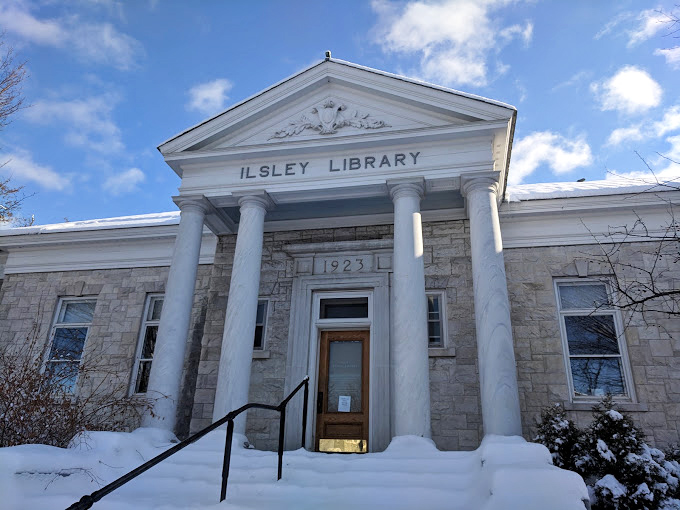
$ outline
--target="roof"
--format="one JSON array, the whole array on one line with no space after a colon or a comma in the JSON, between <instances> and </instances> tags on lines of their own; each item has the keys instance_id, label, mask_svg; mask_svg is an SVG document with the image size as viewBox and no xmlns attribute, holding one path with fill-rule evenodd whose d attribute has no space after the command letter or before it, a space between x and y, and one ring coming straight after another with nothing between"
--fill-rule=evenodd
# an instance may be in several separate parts
<instances>
[{"instance_id":1,"label":"roof","mask_svg":"<svg viewBox=\"0 0 680 510\"><path fill-rule=\"evenodd\" d=\"M680 180L671 180L664 182L645 181L644 179L619 177L604 180L577 182L558 182L516 185L507 187L506 197L509 202L516 202L534 200L613 195L636 194L650 192L675 191L680 190Z\"/></svg>"}]
</instances>

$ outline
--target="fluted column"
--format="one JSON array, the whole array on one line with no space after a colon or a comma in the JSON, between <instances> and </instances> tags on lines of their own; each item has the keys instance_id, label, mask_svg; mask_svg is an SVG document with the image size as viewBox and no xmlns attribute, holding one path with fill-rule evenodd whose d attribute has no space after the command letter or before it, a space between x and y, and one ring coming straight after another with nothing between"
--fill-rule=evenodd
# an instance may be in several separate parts
<instances>
[{"instance_id":1,"label":"fluted column","mask_svg":"<svg viewBox=\"0 0 680 510\"><path fill-rule=\"evenodd\" d=\"M213 416L213 421L221 418L230 411L240 407L248 402L248 398L260 278L263 238L263 231L265 214L271 203L266 194L246 195L239 199L240 218L231 277L221 352ZM235 432L244 434L246 421L244 412L235 422Z\"/></svg>"},{"instance_id":2,"label":"fluted column","mask_svg":"<svg viewBox=\"0 0 680 510\"><path fill-rule=\"evenodd\" d=\"M177 407L179 401L181 380L190 321L204 221L208 206L204 199L187 199L177 201L181 211L180 221L166 287L163 306L148 384L147 395L154 399L153 413L147 413L142 420L143 426L164 428L173 432L175 426Z\"/></svg>"},{"instance_id":3,"label":"fluted column","mask_svg":"<svg viewBox=\"0 0 680 510\"><path fill-rule=\"evenodd\" d=\"M394 235L393 280L392 284L393 298L391 341L390 355L391 361L390 369L392 404L393 432L394 436L409 435L431 437L427 313L424 272L422 227L420 211L420 202L424 194L423 179L388 183L394 206Z\"/></svg>"},{"instance_id":4,"label":"fluted column","mask_svg":"<svg viewBox=\"0 0 680 510\"><path fill-rule=\"evenodd\" d=\"M465 179L461 190L466 197L470 224L470 231L475 317L478 353L483 426L485 434L508 435L521 435L521 425L518 387L510 315L510 309L497 204L498 183L490 176Z\"/></svg>"}]
</instances>

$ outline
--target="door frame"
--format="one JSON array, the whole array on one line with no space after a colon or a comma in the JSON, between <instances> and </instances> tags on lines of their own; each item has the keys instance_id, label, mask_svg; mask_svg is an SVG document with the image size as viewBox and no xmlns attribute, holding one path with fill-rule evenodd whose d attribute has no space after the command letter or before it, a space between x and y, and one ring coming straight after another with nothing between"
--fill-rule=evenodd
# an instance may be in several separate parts
<instances>
[{"instance_id":1,"label":"door frame","mask_svg":"<svg viewBox=\"0 0 680 510\"><path fill-rule=\"evenodd\" d=\"M320 347L322 331L368 331L369 335L369 391L368 400L369 406L368 443L370 452L373 420L371 392L372 379L371 374L373 326L373 290L367 290L347 291L317 291L312 294L313 301L312 312L312 332L315 333L314 340L310 342L310 360L314 360L313 365L309 367L310 381L310 389L313 389L313 407L312 420L308 422L312 432L311 445L315 451L317 423L316 399L319 389ZM351 298L362 298L367 297L368 303L368 312L366 318L320 319L320 303L322 299Z\"/></svg>"},{"instance_id":2,"label":"door frame","mask_svg":"<svg viewBox=\"0 0 680 510\"><path fill-rule=\"evenodd\" d=\"M293 282L286 377L286 392L292 390L304 376L310 375L310 403L308 409L305 448L314 450L314 433L316 425L316 395L318 391L318 364L320 333L321 329L368 329L370 334L369 371L369 452L383 451L391 441L389 332L390 314L389 274L385 272L375 273L350 274L340 277L328 275L305 275L296 277ZM331 319L319 320L318 304L320 295L354 297L361 295L369 297L369 319ZM300 447L300 439L302 407L301 399L294 399L290 401L286 432L286 449L296 449Z\"/></svg>"}]
</instances>

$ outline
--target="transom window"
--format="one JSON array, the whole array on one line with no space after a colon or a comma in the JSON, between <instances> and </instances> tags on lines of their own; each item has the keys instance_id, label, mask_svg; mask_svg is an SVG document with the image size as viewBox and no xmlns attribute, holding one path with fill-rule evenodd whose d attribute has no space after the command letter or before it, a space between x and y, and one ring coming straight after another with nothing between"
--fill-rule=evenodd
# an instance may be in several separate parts
<instances>
[{"instance_id":1,"label":"transom window","mask_svg":"<svg viewBox=\"0 0 680 510\"><path fill-rule=\"evenodd\" d=\"M51 334L51 347L46 365L46 369L53 384L57 384L66 393L75 394L76 383L83 351L93 316L96 302L95 300L71 299L61 299L58 308Z\"/></svg>"},{"instance_id":2,"label":"transom window","mask_svg":"<svg viewBox=\"0 0 680 510\"><path fill-rule=\"evenodd\" d=\"M133 393L147 393L149 378L151 367L158 331L164 299L164 295L148 295L146 301L144 314L140 332L133 378L134 384Z\"/></svg>"},{"instance_id":3,"label":"transom window","mask_svg":"<svg viewBox=\"0 0 680 510\"><path fill-rule=\"evenodd\" d=\"M445 347L445 297L444 292L426 292L427 302L427 313L428 335L428 347Z\"/></svg>"},{"instance_id":4,"label":"transom window","mask_svg":"<svg viewBox=\"0 0 680 510\"><path fill-rule=\"evenodd\" d=\"M353 297L349 298L322 298L320 301L320 319L345 319L368 318L368 297Z\"/></svg>"},{"instance_id":5,"label":"transom window","mask_svg":"<svg viewBox=\"0 0 680 510\"><path fill-rule=\"evenodd\" d=\"M263 350L265 344L266 326L268 310L268 300L259 300L257 308L256 323L254 339L254 350Z\"/></svg>"},{"instance_id":6,"label":"transom window","mask_svg":"<svg viewBox=\"0 0 680 510\"><path fill-rule=\"evenodd\" d=\"M574 398L600 397L609 394L620 397L631 397L630 377L625 356L625 349L619 315L611 303L607 282L589 280L585 282L557 282L558 306L560 315L561 329L566 354L570 384Z\"/></svg>"}]
</instances>

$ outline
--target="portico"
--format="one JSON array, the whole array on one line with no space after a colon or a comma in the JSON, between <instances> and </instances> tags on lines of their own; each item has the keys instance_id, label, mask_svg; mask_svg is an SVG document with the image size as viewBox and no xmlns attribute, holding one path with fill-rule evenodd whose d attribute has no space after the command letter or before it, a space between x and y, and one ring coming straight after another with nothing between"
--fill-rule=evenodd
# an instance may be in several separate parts
<instances>
[{"instance_id":1,"label":"portico","mask_svg":"<svg viewBox=\"0 0 680 510\"><path fill-rule=\"evenodd\" d=\"M430 376L423 221L469 220L482 416L485 434L520 435L521 429L509 307L497 208L505 183L516 110L508 105L416 82L329 58L165 142L158 149L182 181L176 201L182 212L148 388L161 396L145 424L173 429L174 425L203 224L218 236L236 236L217 373L212 414L214 420L249 401L258 298L262 296L263 240L285 238L284 233L298 230L386 225L393 235L374 239L284 244L287 259L281 269L293 284L287 302L274 303L289 311L285 387L294 387L304 375L311 375L313 395L325 393L320 402L325 411L331 391L319 381L333 373L332 341L338 353L352 351L351 342L365 342L358 362L366 364L359 394L347 382L332 412L355 412L351 400L365 404L368 450L381 450L396 435L431 436ZM366 300L366 309L343 316L342 306L358 306L355 297ZM329 306L337 304L339 316L324 316L320 309L324 298ZM320 433L310 427L307 448L313 448ZM314 424L319 410L311 405L309 421ZM245 419L236 425L237 432L247 432ZM343 336L329 331L354 333ZM293 406L292 416L302 410Z\"/></svg>"}]
</instances>

